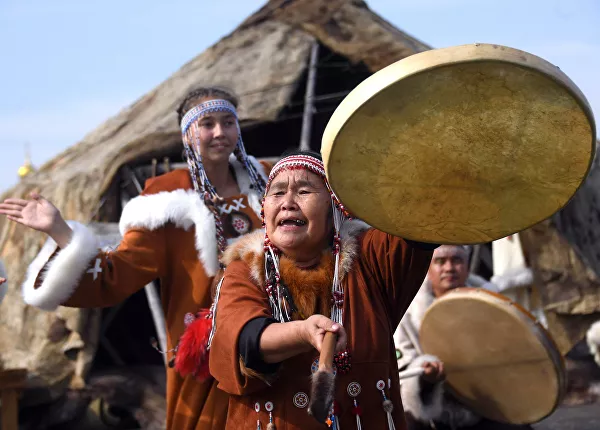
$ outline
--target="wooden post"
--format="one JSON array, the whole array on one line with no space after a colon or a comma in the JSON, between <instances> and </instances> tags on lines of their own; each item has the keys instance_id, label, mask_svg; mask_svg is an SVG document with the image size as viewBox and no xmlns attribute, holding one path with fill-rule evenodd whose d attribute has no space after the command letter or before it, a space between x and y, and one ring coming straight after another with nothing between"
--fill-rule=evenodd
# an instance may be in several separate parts
<instances>
[{"instance_id":1,"label":"wooden post","mask_svg":"<svg viewBox=\"0 0 600 430\"><path fill-rule=\"evenodd\" d=\"M168 360L166 354L167 349L166 338L166 324L161 302L155 283L151 282L144 287L157 334L160 348L163 353L163 358L166 365ZM134 184L139 194L141 194L143 190L134 172L126 166L123 169L124 173L128 175ZM168 157L165 157L165 169L169 170L170 169Z\"/></svg>"},{"instance_id":2,"label":"wooden post","mask_svg":"<svg viewBox=\"0 0 600 430\"><path fill-rule=\"evenodd\" d=\"M24 388L27 374L27 369L10 369L8 370L0 370L0 388L2 404L1 407L1 425L2 430L18 430L18 400L19 390Z\"/></svg>"},{"instance_id":3,"label":"wooden post","mask_svg":"<svg viewBox=\"0 0 600 430\"><path fill-rule=\"evenodd\" d=\"M312 118L314 107L314 101L316 78L319 47L318 41L314 41L312 46L309 66L305 96L303 119L301 132L300 147L301 150L309 150L310 146L312 126Z\"/></svg>"}]
</instances>

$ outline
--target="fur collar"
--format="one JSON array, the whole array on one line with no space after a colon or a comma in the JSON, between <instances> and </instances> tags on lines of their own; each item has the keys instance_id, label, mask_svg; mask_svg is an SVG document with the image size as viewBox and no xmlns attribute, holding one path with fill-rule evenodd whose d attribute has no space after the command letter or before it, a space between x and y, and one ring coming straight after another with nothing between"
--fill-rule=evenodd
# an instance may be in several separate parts
<instances>
[{"instance_id":1,"label":"fur collar","mask_svg":"<svg viewBox=\"0 0 600 430\"><path fill-rule=\"evenodd\" d=\"M170 222L186 230L193 226L195 227L195 245L200 259L208 276L215 276L219 268L216 239L216 231L213 216L200 197L193 189L179 189L174 191L164 192L136 197L127 203L123 210L119 225L120 232L123 236L127 230L138 228L155 230ZM240 192L248 197L248 202L256 214L260 217L261 205L261 196L256 191L250 188L251 184L249 176L239 161L232 155L229 160L235 171ZM250 161L266 181L266 174L261 164L252 157L248 157Z\"/></svg>"},{"instance_id":2,"label":"fur collar","mask_svg":"<svg viewBox=\"0 0 600 430\"><path fill-rule=\"evenodd\" d=\"M316 313L330 315L330 308L331 288L333 280L334 261L329 250L325 250L322 255L321 261L316 268L306 269L297 268L292 261L283 256L280 260L280 271L282 279L289 290L299 313L298 318L305 318ZM222 262L227 265L234 261L243 261L249 266L251 277L254 283L260 286L264 285L264 230L258 230L241 238L227 249L223 255ZM340 280L343 280L352 268L358 254L358 237L370 226L360 221L352 220L344 223L340 232L341 243L340 266Z\"/></svg>"}]
</instances>

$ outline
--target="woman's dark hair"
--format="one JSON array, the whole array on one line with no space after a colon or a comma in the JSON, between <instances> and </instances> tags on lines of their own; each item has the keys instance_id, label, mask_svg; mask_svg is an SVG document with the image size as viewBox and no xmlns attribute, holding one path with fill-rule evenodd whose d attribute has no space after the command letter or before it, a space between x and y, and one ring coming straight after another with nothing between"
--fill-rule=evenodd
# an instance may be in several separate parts
<instances>
[{"instance_id":1,"label":"woman's dark hair","mask_svg":"<svg viewBox=\"0 0 600 430\"><path fill-rule=\"evenodd\" d=\"M178 123L180 124L182 119L189 110L198 104L200 100L208 98L217 98L226 100L233 104L237 109L239 101L233 91L224 87L215 86L213 87L203 87L197 88L189 92L180 104L177 110L178 118Z\"/></svg>"},{"instance_id":2,"label":"woman's dark hair","mask_svg":"<svg viewBox=\"0 0 600 430\"><path fill-rule=\"evenodd\" d=\"M322 158L321 154L315 151L309 150L300 150L296 148L291 148L284 151L284 152L281 157L282 158L289 157L287 156L299 155L310 156L316 158L322 162Z\"/></svg>"}]
</instances>

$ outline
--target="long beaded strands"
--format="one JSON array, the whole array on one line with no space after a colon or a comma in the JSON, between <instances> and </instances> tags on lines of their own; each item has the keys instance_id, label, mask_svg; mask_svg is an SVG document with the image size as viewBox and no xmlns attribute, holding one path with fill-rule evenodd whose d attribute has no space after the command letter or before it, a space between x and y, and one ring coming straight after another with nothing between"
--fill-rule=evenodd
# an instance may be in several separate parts
<instances>
[{"instance_id":1,"label":"long beaded strands","mask_svg":"<svg viewBox=\"0 0 600 430\"><path fill-rule=\"evenodd\" d=\"M332 289L332 298L331 319L335 322L343 326L343 316L344 294L339 275L339 271L341 254L341 239L340 232L344 221L350 219L350 215L339 201L325 178L325 184L331 195L333 214L334 228L335 232L333 242L333 251L335 259L334 273ZM348 349L334 355L334 364L341 374L345 374L349 372L351 368L351 355Z\"/></svg>"},{"instance_id":2,"label":"long beaded strands","mask_svg":"<svg viewBox=\"0 0 600 430\"><path fill-rule=\"evenodd\" d=\"M204 168L200 151L200 137L198 120L209 113L216 112L227 112L235 116L238 138L234 152L238 161L242 164L249 177L252 189L259 195L264 194L265 182L249 159L245 151L237 118L237 113L233 104L226 100L217 99L207 101L196 106L189 110L182 119L181 124L182 138L189 170L194 189L202 198L205 205L212 213L214 220L218 257L224 252L227 244L221 219L219 208L223 201L207 176ZM210 376L208 369L208 355L216 328L215 320L220 290L223 280L222 278L217 287L215 297L209 310L204 309L195 314L186 314L184 321L186 328L177 345L174 349L175 358L169 362L183 377L190 373L202 382Z\"/></svg>"},{"instance_id":3,"label":"long beaded strands","mask_svg":"<svg viewBox=\"0 0 600 430\"><path fill-rule=\"evenodd\" d=\"M236 109L230 101L219 99L205 101L189 110L182 119L181 124L182 138L188 165L194 188L202 197L204 202L213 215L216 229L217 249L219 256L225 249L227 244L218 207L223 201L210 181L207 176L202 161L202 157L199 151L200 143L197 120L210 113L217 112L229 112L236 118L236 125L238 132L238 138L234 154L249 175L251 186L259 195L263 194L266 184L254 165L250 162L243 143Z\"/></svg>"},{"instance_id":4,"label":"long beaded strands","mask_svg":"<svg viewBox=\"0 0 600 430\"><path fill-rule=\"evenodd\" d=\"M376 385L376 388L381 392L383 399L383 403L382 405L387 417L388 425L388 430L395 430L395 425L393 419L392 414L394 407L392 401L388 399L385 393L385 389L386 385L383 380L379 380Z\"/></svg>"},{"instance_id":5,"label":"long beaded strands","mask_svg":"<svg viewBox=\"0 0 600 430\"><path fill-rule=\"evenodd\" d=\"M344 221L349 218L349 214L345 210L329 186L325 173L323 163L314 157L303 155L294 155L285 158L276 163L271 172L266 187L267 191L272 181L278 173L284 170L299 169L309 170L322 178L331 195L334 225L333 253L335 258L334 277L332 285L332 298L331 319L343 326L343 312L344 294L339 277L339 271L341 247L340 231ZM281 322L290 321L293 308L293 300L281 282L279 267L279 259L280 251L271 243L267 233L265 232L264 250L265 254L265 289L268 295L274 318ZM335 357L342 367L349 367L349 354L346 350L345 354ZM264 198L263 201L263 209L261 213L264 229Z\"/></svg>"}]
</instances>

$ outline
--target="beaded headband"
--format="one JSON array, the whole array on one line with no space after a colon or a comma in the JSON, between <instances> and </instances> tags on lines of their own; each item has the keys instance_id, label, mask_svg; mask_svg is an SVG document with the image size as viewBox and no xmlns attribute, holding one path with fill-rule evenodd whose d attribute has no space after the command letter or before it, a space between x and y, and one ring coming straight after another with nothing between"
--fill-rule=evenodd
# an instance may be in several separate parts
<instances>
[{"instance_id":1,"label":"beaded headband","mask_svg":"<svg viewBox=\"0 0 600 430\"><path fill-rule=\"evenodd\" d=\"M238 116L235 106L229 101L222 99L217 99L204 102L190 109L181 120L181 132L185 135L191 124L195 122L199 118L204 116L208 113L215 112L228 112L234 115L237 120Z\"/></svg>"},{"instance_id":2,"label":"beaded headband","mask_svg":"<svg viewBox=\"0 0 600 430\"><path fill-rule=\"evenodd\" d=\"M274 165L269 176L266 188L267 193L274 178L283 171L288 170L304 169L316 174L322 179L331 196L334 230L333 247L332 251L335 259L334 272L332 287L332 296L331 319L339 324L343 324L343 306L344 296L343 289L340 283L339 272L341 244L340 231L343 224L350 216L330 187L327 179L322 161L314 157L305 155L293 155L284 158ZM269 298L269 303L275 319L281 322L290 321L294 308L293 298L281 280L279 270L279 262L280 250L271 243L265 228L265 241L264 245L265 257L265 289ZM263 209L261 214L263 219L263 227L265 227L264 212L264 198L263 200Z\"/></svg>"},{"instance_id":3,"label":"beaded headband","mask_svg":"<svg viewBox=\"0 0 600 430\"><path fill-rule=\"evenodd\" d=\"M273 180L282 170L287 170L304 169L316 174L323 180L325 185L331 196L334 209L337 208L342 211L345 218L351 218L350 214L345 209L331 188L328 181L325 170L324 165L322 161L314 157L306 155L292 155L279 160L273 167L271 171L266 185L265 192L268 191Z\"/></svg>"},{"instance_id":4,"label":"beaded headband","mask_svg":"<svg viewBox=\"0 0 600 430\"><path fill-rule=\"evenodd\" d=\"M200 135L197 120L206 115L213 112L228 112L235 115L238 138L234 152L235 156L249 175L251 186L259 195L263 193L266 185L264 180L254 165L250 162L243 143L236 110L232 103L223 99L214 99L203 102L192 108L184 115L181 122L182 138L188 165L194 188L201 195L205 204L212 213L215 222L218 253L220 254L224 251L227 244L223 227L217 205L223 201L207 176L203 164L202 157L199 150L200 144Z\"/></svg>"}]
</instances>

